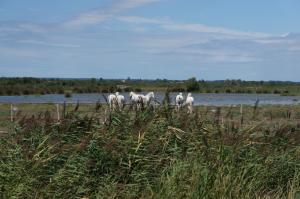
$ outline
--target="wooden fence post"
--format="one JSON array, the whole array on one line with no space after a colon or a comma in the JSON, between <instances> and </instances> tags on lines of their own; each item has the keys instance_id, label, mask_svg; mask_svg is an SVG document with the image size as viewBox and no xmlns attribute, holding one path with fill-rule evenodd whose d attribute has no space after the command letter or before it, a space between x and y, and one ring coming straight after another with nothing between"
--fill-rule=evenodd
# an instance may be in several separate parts
<instances>
[{"instance_id":1,"label":"wooden fence post","mask_svg":"<svg viewBox=\"0 0 300 199\"><path fill-rule=\"evenodd\" d=\"M240 113L241 117L240 119L240 123L242 126L244 122L243 109L243 104L241 104L240 109Z\"/></svg>"},{"instance_id":2,"label":"wooden fence post","mask_svg":"<svg viewBox=\"0 0 300 199\"><path fill-rule=\"evenodd\" d=\"M11 118L11 122L13 122L14 118L13 113L14 115L13 110L13 105L11 103L11 107L9 108L11 108L10 112Z\"/></svg>"},{"instance_id":3,"label":"wooden fence post","mask_svg":"<svg viewBox=\"0 0 300 199\"><path fill-rule=\"evenodd\" d=\"M241 104L240 107L240 114L243 115L243 104Z\"/></svg>"},{"instance_id":4,"label":"wooden fence post","mask_svg":"<svg viewBox=\"0 0 300 199\"><path fill-rule=\"evenodd\" d=\"M57 118L58 123L60 120L60 115L59 104L56 104Z\"/></svg>"}]
</instances>

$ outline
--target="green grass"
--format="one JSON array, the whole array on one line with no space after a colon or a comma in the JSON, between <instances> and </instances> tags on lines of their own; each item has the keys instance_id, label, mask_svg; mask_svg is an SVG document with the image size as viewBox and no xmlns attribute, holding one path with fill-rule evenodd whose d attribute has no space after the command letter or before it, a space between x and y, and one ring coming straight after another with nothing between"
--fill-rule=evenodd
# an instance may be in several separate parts
<instances>
[{"instance_id":1,"label":"green grass","mask_svg":"<svg viewBox=\"0 0 300 199\"><path fill-rule=\"evenodd\" d=\"M74 111L75 106L68 105L60 123L56 121L55 112L47 111L52 109L53 105L21 105L19 109L28 110L35 108L31 115L20 114L16 121L6 126L7 134L1 136L0 149L1 162L0 167L0 182L1 198L158 198L300 198L300 106L267 106L259 107L255 110L250 106L245 106L242 115L238 107L197 107L195 113L191 115L186 114L186 110L177 113L168 105L157 107L155 111L149 110L134 112L128 107L122 112L110 113L104 110L108 107L102 106L99 110L95 110L95 105L81 105ZM3 110L8 105L2 105Z\"/></svg>"}]
</instances>

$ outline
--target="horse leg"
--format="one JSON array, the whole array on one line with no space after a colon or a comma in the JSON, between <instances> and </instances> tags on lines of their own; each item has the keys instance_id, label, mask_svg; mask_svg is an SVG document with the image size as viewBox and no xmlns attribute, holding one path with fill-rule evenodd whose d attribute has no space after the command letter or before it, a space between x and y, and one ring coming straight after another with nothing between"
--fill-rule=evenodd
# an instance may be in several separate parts
<instances>
[{"instance_id":1,"label":"horse leg","mask_svg":"<svg viewBox=\"0 0 300 199\"><path fill-rule=\"evenodd\" d=\"M192 105L189 105L188 108L188 113L191 114L193 113L193 109Z\"/></svg>"}]
</instances>

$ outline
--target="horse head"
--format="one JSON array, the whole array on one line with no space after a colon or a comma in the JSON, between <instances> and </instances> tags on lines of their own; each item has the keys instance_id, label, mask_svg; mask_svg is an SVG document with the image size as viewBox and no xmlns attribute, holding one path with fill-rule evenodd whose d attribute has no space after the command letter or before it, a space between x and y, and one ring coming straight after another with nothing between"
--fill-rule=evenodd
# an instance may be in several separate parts
<instances>
[{"instance_id":1,"label":"horse head","mask_svg":"<svg viewBox=\"0 0 300 199\"><path fill-rule=\"evenodd\" d=\"M146 95L151 99L155 98L154 97L154 92L150 92Z\"/></svg>"},{"instance_id":2,"label":"horse head","mask_svg":"<svg viewBox=\"0 0 300 199\"><path fill-rule=\"evenodd\" d=\"M129 94L130 99L132 99L132 98L134 94L135 93L131 91Z\"/></svg>"}]
</instances>

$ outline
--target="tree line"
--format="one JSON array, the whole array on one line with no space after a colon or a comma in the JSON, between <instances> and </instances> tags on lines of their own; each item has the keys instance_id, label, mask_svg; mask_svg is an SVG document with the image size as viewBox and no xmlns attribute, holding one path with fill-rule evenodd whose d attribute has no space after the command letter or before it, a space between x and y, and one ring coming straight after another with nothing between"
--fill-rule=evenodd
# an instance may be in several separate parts
<instances>
[{"instance_id":1,"label":"tree line","mask_svg":"<svg viewBox=\"0 0 300 199\"><path fill-rule=\"evenodd\" d=\"M158 79L154 80L132 79L129 78L116 80L99 78L82 79L52 78L34 78L30 77L12 78L2 77L0 80L0 95L11 95L54 94L87 93L98 93L125 92L133 91L137 92L146 91L159 91L182 92L220 93L247 93L270 94L293 95L298 95L300 92L300 84L296 82L268 81L254 81L232 80L208 81L202 80L198 80L194 77L186 80L176 80Z\"/></svg>"}]
</instances>

